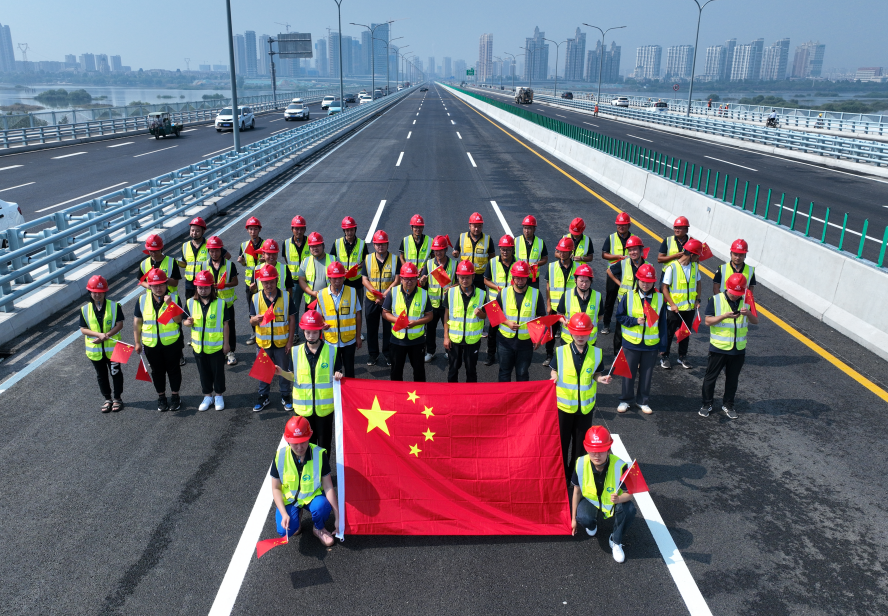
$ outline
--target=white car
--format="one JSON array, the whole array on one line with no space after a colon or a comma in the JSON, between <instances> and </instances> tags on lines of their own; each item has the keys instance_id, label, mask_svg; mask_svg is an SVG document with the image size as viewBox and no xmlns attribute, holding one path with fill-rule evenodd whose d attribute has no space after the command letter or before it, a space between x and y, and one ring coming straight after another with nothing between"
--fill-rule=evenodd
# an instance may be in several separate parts
<instances>
[{"instance_id":1,"label":"white car","mask_svg":"<svg viewBox=\"0 0 888 616\"><path fill-rule=\"evenodd\" d=\"M232 108L223 108L216 117L215 122L215 127L218 133L225 129L233 129L233 119ZM245 128L255 129L255 120L253 112L250 107L239 107L239 127L242 132Z\"/></svg>"},{"instance_id":2,"label":"white car","mask_svg":"<svg viewBox=\"0 0 888 616\"><path fill-rule=\"evenodd\" d=\"M292 103L300 104L304 102L302 98L297 97L292 99L291 102Z\"/></svg>"},{"instance_id":3,"label":"white car","mask_svg":"<svg viewBox=\"0 0 888 616\"><path fill-rule=\"evenodd\" d=\"M614 106L629 107L630 103L628 97L616 97L610 102Z\"/></svg>"},{"instance_id":4,"label":"white car","mask_svg":"<svg viewBox=\"0 0 888 616\"><path fill-rule=\"evenodd\" d=\"M655 102L651 102L647 109L648 111L661 112L668 112L668 104L663 101L659 100Z\"/></svg>"},{"instance_id":5,"label":"white car","mask_svg":"<svg viewBox=\"0 0 888 616\"><path fill-rule=\"evenodd\" d=\"M336 100L336 97L331 95L332 96L325 96L322 101L321 104L321 108L322 110L326 110L330 107L329 106L332 101Z\"/></svg>"},{"instance_id":6,"label":"white car","mask_svg":"<svg viewBox=\"0 0 888 616\"><path fill-rule=\"evenodd\" d=\"M310 112L308 107L301 103L292 103L285 109L284 116L284 121L295 120L310 120Z\"/></svg>"},{"instance_id":7,"label":"white car","mask_svg":"<svg viewBox=\"0 0 888 616\"><path fill-rule=\"evenodd\" d=\"M359 105L372 102L373 99L367 94L360 94L358 98L358 103Z\"/></svg>"},{"instance_id":8,"label":"white car","mask_svg":"<svg viewBox=\"0 0 888 616\"><path fill-rule=\"evenodd\" d=\"M0 231L5 231L8 229L24 224L25 220L21 212L20 208L16 203L0 200ZM7 240L3 240L3 248L7 247Z\"/></svg>"}]
</instances>

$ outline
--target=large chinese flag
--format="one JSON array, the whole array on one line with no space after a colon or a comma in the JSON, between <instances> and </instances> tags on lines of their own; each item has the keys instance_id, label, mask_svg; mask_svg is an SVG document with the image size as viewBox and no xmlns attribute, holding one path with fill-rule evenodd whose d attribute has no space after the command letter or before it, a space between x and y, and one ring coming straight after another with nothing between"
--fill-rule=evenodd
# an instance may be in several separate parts
<instances>
[{"instance_id":1,"label":"large chinese flag","mask_svg":"<svg viewBox=\"0 0 888 616\"><path fill-rule=\"evenodd\" d=\"M493 383L465 384L388 382L375 380L343 379L337 414L341 413L341 452L337 452L341 499L344 495L344 534L437 535L570 535L570 519L561 453L554 385L553 381L501 384Z\"/></svg>"}]
</instances>

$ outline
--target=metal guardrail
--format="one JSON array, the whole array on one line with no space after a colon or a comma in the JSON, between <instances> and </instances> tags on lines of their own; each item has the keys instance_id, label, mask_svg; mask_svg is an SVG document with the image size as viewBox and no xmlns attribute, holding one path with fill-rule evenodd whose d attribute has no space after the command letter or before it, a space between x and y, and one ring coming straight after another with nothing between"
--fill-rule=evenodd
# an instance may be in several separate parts
<instances>
[{"instance_id":1,"label":"metal guardrail","mask_svg":"<svg viewBox=\"0 0 888 616\"><path fill-rule=\"evenodd\" d=\"M418 85L367 104L350 106L343 112L244 146L240 154L226 153L25 223L0 234L9 246L0 250L0 310L7 312L14 310L14 302L52 283L63 284L67 274L93 261L103 261L108 253L125 244L134 243L144 227L154 227L223 192L347 126L376 113L382 108L412 92Z\"/></svg>"},{"instance_id":2,"label":"metal guardrail","mask_svg":"<svg viewBox=\"0 0 888 616\"><path fill-rule=\"evenodd\" d=\"M642 110L609 105L599 105L599 113L655 124L759 143L769 146L794 150L828 157L881 166L888 165L888 143L876 141L797 131L738 123L712 118L690 117L662 112ZM535 97L536 101L594 112L595 103L587 100L572 100L540 95Z\"/></svg>"}]
</instances>

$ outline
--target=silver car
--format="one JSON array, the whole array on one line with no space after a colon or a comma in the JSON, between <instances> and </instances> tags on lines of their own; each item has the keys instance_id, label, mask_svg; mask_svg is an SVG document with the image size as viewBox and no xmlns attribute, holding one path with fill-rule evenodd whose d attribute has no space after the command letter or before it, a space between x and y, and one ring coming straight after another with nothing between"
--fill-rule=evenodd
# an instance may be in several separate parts
<instances>
[{"instance_id":1,"label":"silver car","mask_svg":"<svg viewBox=\"0 0 888 616\"><path fill-rule=\"evenodd\" d=\"M215 126L217 132L222 132L222 130L233 130L233 117L232 108L223 108L216 117ZM251 107L239 107L239 127L242 132L245 128L255 129L255 119Z\"/></svg>"},{"instance_id":2,"label":"silver car","mask_svg":"<svg viewBox=\"0 0 888 616\"><path fill-rule=\"evenodd\" d=\"M310 115L309 108L301 103L292 103L285 109L284 116L284 121L297 120L310 120Z\"/></svg>"}]
</instances>

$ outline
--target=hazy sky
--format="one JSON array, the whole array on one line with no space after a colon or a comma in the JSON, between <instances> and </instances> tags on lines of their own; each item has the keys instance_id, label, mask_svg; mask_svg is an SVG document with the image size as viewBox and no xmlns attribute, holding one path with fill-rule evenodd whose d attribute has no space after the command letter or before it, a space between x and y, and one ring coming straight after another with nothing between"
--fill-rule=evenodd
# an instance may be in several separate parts
<instances>
[{"instance_id":1,"label":"hazy sky","mask_svg":"<svg viewBox=\"0 0 888 616\"><path fill-rule=\"evenodd\" d=\"M477 60L479 36L487 31L494 35L494 55L518 53L537 25L549 39L566 40L582 22L607 27L626 24L627 28L616 32L616 42L622 46L622 71L633 69L636 46L647 44L694 44L697 10L693 0L626 0L597 2L524 0L493 2L462 0L413 3L391 0L342 0L343 34L358 36L361 29L347 24L402 19L393 25L393 37L404 36L397 42L426 60L427 56L461 58L471 65ZM186 68L183 58L190 57L192 69L205 61L228 64L223 0L160 0L82 5L60 0L40 0L36 6L23 2L5 2L0 15L0 23L11 26L13 43L29 43L28 60L63 60L66 53L104 53L122 56L123 63L134 68ZM704 11L700 37L700 49L736 37L741 44L763 36L766 46L783 37L791 38L791 60L795 45L813 39L826 44L825 69L888 65L888 47L884 43L888 12L887 0L715 0ZM271 35L285 30L274 22L290 22L292 31L311 32L314 40L326 36L326 27L337 28L337 10L333 0L304 3L232 0L233 26L235 34L250 30ZM587 50L594 43L596 31L580 26L587 34ZM554 63L555 47L550 45L550 63ZM558 71L564 68L562 45Z\"/></svg>"}]
</instances>

